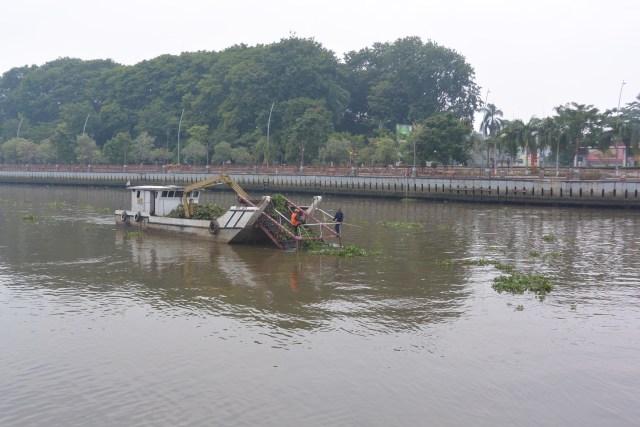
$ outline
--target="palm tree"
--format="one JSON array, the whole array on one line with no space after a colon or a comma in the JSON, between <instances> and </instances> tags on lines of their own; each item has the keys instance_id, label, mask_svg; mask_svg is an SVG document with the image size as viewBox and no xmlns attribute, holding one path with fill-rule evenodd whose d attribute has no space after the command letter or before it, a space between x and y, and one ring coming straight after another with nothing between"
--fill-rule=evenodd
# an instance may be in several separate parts
<instances>
[{"instance_id":1,"label":"palm tree","mask_svg":"<svg viewBox=\"0 0 640 427\"><path fill-rule=\"evenodd\" d=\"M494 136L499 133L503 126L503 120L500 118L503 116L503 112L497 108L494 104L489 103L484 107L480 110L483 114L483 118L480 127L480 131L486 136Z\"/></svg>"},{"instance_id":2,"label":"palm tree","mask_svg":"<svg viewBox=\"0 0 640 427\"><path fill-rule=\"evenodd\" d=\"M530 154L531 160L531 166L538 166L538 152L542 121L535 117L531 117L528 123L522 128L522 141L525 154Z\"/></svg>"},{"instance_id":3,"label":"palm tree","mask_svg":"<svg viewBox=\"0 0 640 427\"><path fill-rule=\"evenodd\" d=\"M480 125L480 130L487 140L487 160L489 160L489 141L499 134L504 122L501 118L504 113L493 104L490 103L480 109L483 114L483 118Z\"/></svg>"},{"instance_id":4,"label":"palm tree","mask_svg":"<svg viewBox=\"0 0 640 427\"><path fill-rule=\"evenodd\" d=\"M513 161L517 158L520 144L520 139L521 131L525 124L521 120L517 119L513 121L503 121L504 125L501 129L497 141L501 149L506 151L506 152Z\"/></svg>"}]
</instances>

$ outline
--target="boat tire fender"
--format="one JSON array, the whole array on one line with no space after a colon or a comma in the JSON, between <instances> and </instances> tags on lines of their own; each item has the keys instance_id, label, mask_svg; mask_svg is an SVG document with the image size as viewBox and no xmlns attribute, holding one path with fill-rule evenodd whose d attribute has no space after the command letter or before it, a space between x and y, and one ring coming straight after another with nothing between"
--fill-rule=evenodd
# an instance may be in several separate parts
<instances>
[{"instance_id":1,"label":"boat tire fender","mask_svg":"<svg viewBox=\"0 0 640 427\"><path fill-rule=\"evenodd\" d=\"M141 212L137 212L134 217L134 221L139 223L142 218L141 214L139 213Z\"/></svg>"},{"instance_id":2,"label":"boat tire fender","mask_svg":"<svg viewBox=\"0 0 640 427\"><path fill-rule=\"evenodd\" d=\"M209 233L213 235L218 234L220 228L218 223L216 219L212 220L211 221L209 225Z\"/></svg>"},{"instance_id":3,"label":"boat tire fender","mask_svg":"<svg viewBox=\"0 0 640 427\"><path fill-rule=\"evenodd\" d=\"M125 222L127 220L128 216L126 211L123 211L121 214L120 218L122 222Z\"/></svg>"}]
</instances>

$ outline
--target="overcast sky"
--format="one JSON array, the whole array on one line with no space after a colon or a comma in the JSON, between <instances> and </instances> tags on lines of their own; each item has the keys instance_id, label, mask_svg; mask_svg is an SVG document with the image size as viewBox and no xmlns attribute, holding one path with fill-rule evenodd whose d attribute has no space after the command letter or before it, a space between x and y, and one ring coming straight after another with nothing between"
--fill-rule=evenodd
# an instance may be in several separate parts
<instances>
[{"instance_id":1,"label":"overcast sky","mask_svg":"<svg viewBox=\"0 0 640 427\"><path fill-rule=\"evenodd\" d=\"M572 102L594 106L602 110L616 107L621 93L621 107L632 101L640 94L640 2L636 0L530 0L420 0L366 1L242 0L224 1L202 0L20 0L3 3L0 16L0 75L14 67L43 64L61 57L88 59L111 59L119 63L129 65L164 54L199 51L219 51L235 44L270 44L295 33L298 37L313 38L341 59L345 52L365 48L376 42L392 42L401 37L416 36L456 51L474 68L482 97L502 110L506 119L552 116L554 107Z\"/></svg>"}]
</instances>

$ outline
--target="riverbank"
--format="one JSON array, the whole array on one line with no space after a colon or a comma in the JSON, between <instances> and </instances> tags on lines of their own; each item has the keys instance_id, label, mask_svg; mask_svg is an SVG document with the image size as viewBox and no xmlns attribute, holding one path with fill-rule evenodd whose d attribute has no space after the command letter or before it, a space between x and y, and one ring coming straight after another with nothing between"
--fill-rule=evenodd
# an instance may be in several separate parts
<instances>
[{"instance_id":1,"label":"riverbank","mask_svg":"<svg viewBox=\"0 0 640 427\"><path fill-rule=\"evenodd\" d=\"M640 208L640 180L607 179L593 180L529 177L486 177L482 178L470 177L352 176L306 175L256 173L229 173L246 191L257 193L292 192L390 198L404 198L445 201L573 206ZM161 184L186 185L219 174L218 170L211 173L169 173L91 172L0 170L0 182L5 183L53 185L70 185L123 187L127 184Z\"/></svg>"}]
</instances>

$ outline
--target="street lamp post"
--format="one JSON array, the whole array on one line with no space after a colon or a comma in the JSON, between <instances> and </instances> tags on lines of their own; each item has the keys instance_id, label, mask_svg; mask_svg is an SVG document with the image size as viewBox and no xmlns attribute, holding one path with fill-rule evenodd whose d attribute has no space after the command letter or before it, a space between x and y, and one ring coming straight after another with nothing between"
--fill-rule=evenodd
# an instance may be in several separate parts
<instances>
[{"instance_id":1,"label":"street lamp post","mask_svg":"<svg viewBox=\"0 0 640 427\"><path fill-rule=\"evenodd\" d=\"M19 123L16 136L16 139L19 139L19 135L21 127L24 117L22 117Z\"/></svg>"},{"instance_id":2,"label":"street lamp post","mask_svg":"<svg viewBox=\"0 0 640 427\"><path fill-rule=\"evenodd\" d=\"M275 102L273 102L270 111L268 121L267 130L266 151L266 168L268 172L269 166L269 139L270 127L270 123Z\"/></svg>"},{"instance_id":3,"label":"street lamp post","mask_svg":"<svg viewBox=\"0 0 640 427\"><path fill-rule=\"evenodd\" d=\"M85 132L87 123L90 116L90 114L87 114L87 116L84 123L82 135L83 137L85 134Z\"/></svg>"},{"instance_id":4,"label":"street lamp post","mask_svg":"<svg viewBox=\"0 0 640 427\"><path fill-rule=\"evenodd\" d=\"M417 176L416 159L416 142L414 137L413 140L413 158L412 177L416 178L415 177Z\"/></svg>"},{"instance_id":5,"label":"street lamp post","mask_svg":"<svg viewBox=\"0 0 640 427\"><path fill-rule=\"evenodd\" d=\"M178 162L178 166L180 163L180 140L181 124L183 117L184 113L184 109L183 109L181 114L179 122L178 135L177 142L178 156L177 160Z\"/></svg>"},{"instance_id":6,"label":"street lamp post","mask_svg":"<svg viewBox=\"0 0 640 427\"><path fill-rule=\"evenodd\" d=\"M618 137L616 141L616 176L618 176L619 149L619 145L622 138L621 139L620 118L620 111L619 113L622 91L625 84L626 84L624 80L623 80L621 84L621 88L620 89L618 102L616 112L617 110L618 116L618 127L617 134L618 132ZM627 159L626 158L626 153L623 153L623 158ZM623 162L623 167L624 165L624 160Z\"/></svg>"}]
</instances>

